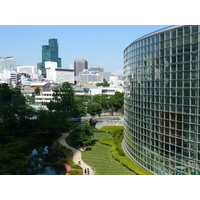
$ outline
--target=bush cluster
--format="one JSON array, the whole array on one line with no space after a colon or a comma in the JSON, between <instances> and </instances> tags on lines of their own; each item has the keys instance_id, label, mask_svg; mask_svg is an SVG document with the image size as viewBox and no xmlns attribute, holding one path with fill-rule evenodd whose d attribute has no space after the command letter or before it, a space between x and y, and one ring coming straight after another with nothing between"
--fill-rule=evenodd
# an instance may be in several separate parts
<instances>
[{"instance_id":1,"label":"bush cluster","mask_svg":"<svg viewBox=\"0 0 200 200\"><path fill-rule=\"evenodd\" d=\"M77 175L81 173L81 171L79 170L72 170L67 172L71 175Z\"/></svg>"},{"instance_id":2,"label":"bush cluster","mask_svg":"<svg viewBox=\"0 0 200 200\"><path fill-rule=\"evenodd\" d=\"M94 134L94 131L88 123L84 123L86 124L82 127L79 127L75 129L75 130L70 133L70 134L66 139L66 143L67 143L71 146L75 148L83 147L87 147L86 148L91 145L92 145L93 141L92 138Z\"/></svg>"},{"instance_id":3,"label":"bush cluster","mask_svg":"<svg viewBox=\"0 0 200 200\"><path fill-rule=\"evenodd\" d=\"M105 144L111 146L111 153L114 158L121 163L130 170L137 174L138 175L152 175L152 174L134 162L127 156L125 154L121 146L121 144L123 137L123 127L118 127L120 126L111 127L111 126L109 127L103 127L99 129L96 130L100 131L107 132L111 133L111 136L103 139L99 141L101 144Z\"/></svg>"},{"instance_id":4,"label":"bush cluster","mask_svg":"<svg viewBox=\"0 0 200 200\"><path fill-rule=\"evenodd\" d=\"M99 129L96 130L102 132L107 132L111 134L113 134L117 131L120 130L124 130L124 127L122 126L106 126L102 127Z\"/></svg>"},{"instance_id":5,"label":"bush cluster","mask_svg":"<svg viewBox=\"0 0 200 200\"><path fill-rule=\"evenodd\" d=\"M72 158L70 158L66 160L66 163L72 168L76 170L71 170L67 172L71 175L75 175L80 174L83 172L81 167L73 162Z\"/></svg>"},{"instance_id":6,"label":"bush cluster","mask_svg":"<svg viewBox=\"0 0 200 200\"><path fill-rule=\"evenodd\" d=\"M117 151L120 156L125 156L125 154L121 146L121 143L124 136L123 134L123 130L124 130L123 126L107 126L103 127L97 130L99 131L108 132L112 135L110 137L106 138L105 138L102 140L104 144L107 144L111 146L114 145Z\"/></svg>"}]
</instances>

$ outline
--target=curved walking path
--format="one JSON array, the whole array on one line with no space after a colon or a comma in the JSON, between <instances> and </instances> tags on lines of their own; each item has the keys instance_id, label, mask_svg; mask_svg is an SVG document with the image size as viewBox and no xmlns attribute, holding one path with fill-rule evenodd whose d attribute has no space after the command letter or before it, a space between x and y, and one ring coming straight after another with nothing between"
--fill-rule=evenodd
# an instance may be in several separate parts
<instances>
[{"instance_id":1,"label":"curved walking path","mask_svg":"<svg viewBox=\"0 0 200 200\"><path fill-rule=\"evenodd\" d=\"M88 175L88 173L85 174L85 169L89 169L89 175L94 175L95 173L92 169L92 167L86 164L82 159L82 155L80 151L70 146L66 143L65 138L69 136L69 135L73 130L67 133L62 133L62 135L59 139L59 143L66 147L67 148L72 150L73 152L73 158L72 158L74 163L78 164L78 163L80 160L81 164L79 164L82 168L83 170L83 175Z\"/></svg>"}]
</instances>

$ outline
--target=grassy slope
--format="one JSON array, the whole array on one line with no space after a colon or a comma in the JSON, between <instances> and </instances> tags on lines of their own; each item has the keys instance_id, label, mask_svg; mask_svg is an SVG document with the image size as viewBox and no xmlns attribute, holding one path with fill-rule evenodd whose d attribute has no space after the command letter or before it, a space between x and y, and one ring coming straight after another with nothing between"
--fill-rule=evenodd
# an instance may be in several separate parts
<instances>
[{"instance_id":1,"label":"grassy slope","mask_svg":"<svg viewBox=\"0 0 200 200\"><path fill-rule=\"evenodd\" d=\"M88 151L82 152L82 157L85 162L93 167L96 171L96 175L134 175L134 173L129 170L113 158L110 152L110 147L98 143L98 140L94 146L93 146L91 151ZM101 132L95 132L94 135L94 139L99 140L110 136L110 134L109 133Z\"/></svg>"}]
</instances>

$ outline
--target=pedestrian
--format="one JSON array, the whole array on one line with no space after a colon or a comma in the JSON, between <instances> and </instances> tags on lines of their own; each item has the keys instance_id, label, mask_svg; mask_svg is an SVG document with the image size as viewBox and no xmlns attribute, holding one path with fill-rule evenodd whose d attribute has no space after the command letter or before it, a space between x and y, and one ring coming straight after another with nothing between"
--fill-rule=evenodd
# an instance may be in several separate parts
<instances>
[{"instance_id":1,"label":"pedestrian","mask_svg":"<svg viewBox=\"0 0 200 200\"><path fill-rule=\"evenodd\" d=\"M87 172L86 167L85 169L85 175Z\"/></svg>"},{"instance_id":2,"label":"pedestrian","mask_svg":"<svg viewBox=\"0 0 200 200\"><path fill-rule=\"evenodd\" d=\"M87 168L88 172L88 176L89 174L89 168Z\"/></svg>"}]
</instances>

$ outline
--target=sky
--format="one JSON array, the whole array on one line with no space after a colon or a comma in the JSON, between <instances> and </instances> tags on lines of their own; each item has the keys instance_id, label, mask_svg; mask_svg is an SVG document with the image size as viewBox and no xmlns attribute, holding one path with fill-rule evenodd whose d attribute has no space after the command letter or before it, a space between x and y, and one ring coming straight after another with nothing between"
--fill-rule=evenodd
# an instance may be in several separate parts
<instances>
[{"instance_id":1,"label":"sky","mask_svg":"<svg viewBox=\"0 0 200 200\"><path fill-rule=\"evenodd\" d=\"M162 28L167 27L167 25L0 25L0 57L14 56L16 60L16 65L31 65L36 66L38 62L41 62L42 58L42 45L48 45L48 40L55 37L58 41L59 47L59 55L62 59L62 68L66 68L73 67L74 60L80 59L84 59L88 61L88 67L97 67L104 68L104 71L118 75L119 74L123 74L123 52L126 47L135 40L144 35Z\"/></svg>"}]
</instances>

